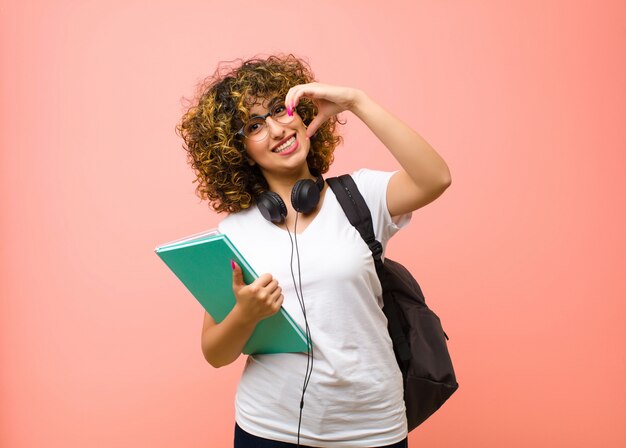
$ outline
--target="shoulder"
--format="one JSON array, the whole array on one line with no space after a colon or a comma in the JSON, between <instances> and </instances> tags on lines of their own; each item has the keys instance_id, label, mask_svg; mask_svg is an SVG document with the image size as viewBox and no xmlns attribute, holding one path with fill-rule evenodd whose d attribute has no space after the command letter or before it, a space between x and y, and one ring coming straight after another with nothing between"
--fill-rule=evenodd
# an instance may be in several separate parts
<instances>
[{"instance_id":1,"label":"shoulder","mask_svg":"<svg viewBox=\"0 0 626 448\"><path fill-rule=\"evenodd\" d=\"M218 230L227 236L249 263L262 267L261 261L268 253L262 248L266 247L264 242L269 242L274 240L273 226L264 219L256 206L228 215L218 224Z\"/></svg>"},{"instance_id":2,"label":"shoulder","mask_svg":"<svg viewBox=\"0 0 626 448\"><path fill-rule=\"evenodd\" d=\"M386 205L386 194L389 181L395 172L390 172L374 170L363 168L352 173L351 176L354 180L360 192L370 207Z\"/></svg>"},{"instance_id":3,"label":"shoulder","mask_svg":"<svg viewBox=\"0 0 626 448\"><path fill-rule=\"evenodd\" d=\"M262 218L256 206L253 206L249 208L235 213L228 214L218 225L219 230L224 233L236 230L242 227L246 227L252 224L257 220L259 216Z\"/></svg>"},{"instance_id":4,"label":"shoulder","mask_svg":"<svg viewBox=\"0 0 626 448\"><path fill-rule=\"evenodd\" d=\"M403 215L392 217L389 212L387 200L387 191L391 178L397 172L380 171L368 169L360 169L351 174L356 184L371 212L376 234L383 244L401 228L407 225L410 221L411 217L410 213Z\"/></svg>"},{"instance_id":5,"label":"shoulder","mask_svg":"<svg viewBox=\"0 0 626 448\"><path fill-rule=\"evenodd\" d=\"M360 189L361 184L366 185L373 182L375 184L380 185L382 184L386 186L394 172L381 171L364 168L352 172L351 175L359 187Z\"/></svg>"}]
</instances>

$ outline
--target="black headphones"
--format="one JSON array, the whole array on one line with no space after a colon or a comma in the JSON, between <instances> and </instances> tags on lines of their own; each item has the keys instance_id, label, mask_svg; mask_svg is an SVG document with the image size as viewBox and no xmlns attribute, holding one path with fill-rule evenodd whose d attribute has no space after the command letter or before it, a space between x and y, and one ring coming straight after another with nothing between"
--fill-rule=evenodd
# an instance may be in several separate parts
<instances>
[{"instance_id":1,"label":"black headphones","mask_svg":"<svg viewBox=\"0 0 626 448\"><path fill-rule=\"evenodd\" d=\"M320 198L320 194L324 186L324 180L320 174L315 181L311 179L302 179L297 181L291 191L291 201L292 205L296 211L305 214L312 212L318 204ZM275 192L268 191L261 194L257 200L257 205L264 218L273 223L281 223L287 217L287 209L285 204L281 197Z\"/></svg>"}]
</instances>

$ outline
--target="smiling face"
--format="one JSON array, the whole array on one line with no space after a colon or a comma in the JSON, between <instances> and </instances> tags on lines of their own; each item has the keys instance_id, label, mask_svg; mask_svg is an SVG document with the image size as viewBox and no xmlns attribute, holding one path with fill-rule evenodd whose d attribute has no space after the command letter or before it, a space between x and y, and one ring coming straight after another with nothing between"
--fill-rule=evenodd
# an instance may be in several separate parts
<instances>
[{"instance_id":1,"label":"smiling face","mask_svg":"<svg viewBox=\"0 0 626 448\"><path fill-rule=\"evenodd\" d=\"M265 122L267 127L267 136L259 141L255 141L250 138L245 138L245 149L252 163L257 164L268 182L272 179L281 177L288 178L298 178L310 177L306 159L310 148L310 141L306 135L306 127L294 109L292 120L288 123L282 123L273 117L267 117ZM250 117L266 115L275 101L264 99L255 102L250 108Z\"/></svg>"}]
</instances>

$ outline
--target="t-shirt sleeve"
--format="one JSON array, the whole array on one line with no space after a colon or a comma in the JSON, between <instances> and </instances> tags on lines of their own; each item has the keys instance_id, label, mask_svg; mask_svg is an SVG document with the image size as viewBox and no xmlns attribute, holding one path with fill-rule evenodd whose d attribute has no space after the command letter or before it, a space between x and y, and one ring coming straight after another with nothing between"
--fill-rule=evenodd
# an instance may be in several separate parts
<instances>
[{"instance_id":1,"label":"t-shirt sleeve","mask_svg":"<svg viewBox=\"0 0 626 448\"><path fill-rule=\"evenodd\" d=\"M387 203L387 187L390 179L395 172L389 172L377 171L366 169L362 169L353 173L352 176L367 204L371 212L376 237L381 243L385 247L388 240L400 229L405 226L410 222L412 214L410 213L398 216L392 218L388 210Z\"/></svg>"}]
</instances>

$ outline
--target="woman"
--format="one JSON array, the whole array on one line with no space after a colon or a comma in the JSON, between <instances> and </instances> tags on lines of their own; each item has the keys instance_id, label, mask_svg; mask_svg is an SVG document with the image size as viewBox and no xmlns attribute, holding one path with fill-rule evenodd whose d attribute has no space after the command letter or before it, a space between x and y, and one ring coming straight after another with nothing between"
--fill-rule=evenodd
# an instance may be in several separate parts
<instances>
[{"instance_id":1,"label":"woman","mask_svg":"<svg viewBox=\"0 0 626 448\"><path fill-rule=\"evenodd\" d=\"M409 221L411 212L433 201L451 184L447 164L423 138L359 90L316 83L308 66L292 55L249 60L209 79L194 106L185 114L178 128L197 176L199 197L207 199L217 212L230 212L220 224L220 230L228 235L255 269L263 274L249 286L243 283L239 266L232 264L236 306L220 324L205 313L202 334L202 350L207 361L216 368L235 362L258 322L284 307L299 324L310 331L313 359L302 353L249 356L236 395L235 447L290 447L299 445L317 447L407 447L407 433L401 374L396 363L381 306L381 288L368 247L347 220L332 191L320 180L333 161L333 151L341 139L335 134L338 114L348 110L364 122L397 160L401 168L395 173L361 170L352 174L372 213L377 239L385 246L388 239ZM303 207L289 198L300 195L303 182L315 193L313 203ZM293 236L296 240L297 262L293 257ZM306 404L301 411L301 396Z\"/></svg>"}]
</instances>

